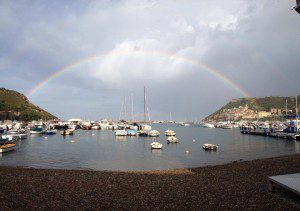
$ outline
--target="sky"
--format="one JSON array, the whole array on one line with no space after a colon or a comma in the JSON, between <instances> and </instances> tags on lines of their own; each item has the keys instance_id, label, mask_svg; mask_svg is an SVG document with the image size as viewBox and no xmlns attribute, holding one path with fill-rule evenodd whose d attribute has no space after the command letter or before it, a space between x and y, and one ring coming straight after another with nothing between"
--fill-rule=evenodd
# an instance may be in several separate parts
<instances>
[{"instance_id":1,"label":"sky","mask_svg":"<svg viewBox=\"0 0 300 211\"><path fill-rule=\"evenodd\" d=\"M62 119L74 118L89 119L117 119L121 118L132 119L143 119L143 90L145 85L148 112L151 120L168 120L172 114L172 120L184 120L199 121L225 104L233 98L273 96L294 96L300 93L300 48L300 14L290 10L296 5L294 0L254 0L250 1L240 0L166 0L162 1L148 0L79 0L45 1L24 0L16 1L0 0L0 87L16 90L26 95L30 101ZM125 112L121 112L122 104L125 104Z\"/></svg>"}]
</instances>

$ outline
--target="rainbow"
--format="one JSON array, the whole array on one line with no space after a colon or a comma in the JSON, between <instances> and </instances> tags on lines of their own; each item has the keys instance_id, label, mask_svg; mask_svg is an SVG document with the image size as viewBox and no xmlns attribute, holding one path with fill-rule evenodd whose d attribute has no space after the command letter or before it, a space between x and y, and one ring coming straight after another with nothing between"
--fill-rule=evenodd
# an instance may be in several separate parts
<instances>
[{"instance_id":1,"label":"rainbow","mask_svg":"<svg viewBox=\"0 0 300 211\"><path fill-rule=\"evenodd\" d=\"M174 54L163 52L153 51L135 50L131 50L133 51L127 50L129 51L114 51L106 53L103 53L83 58L60 69L55 72L39 83L34 87L27 92L27 97L30 97L40 90L45 86L51 81L67 72L71 71L84 64L86 64L98 59L110 56L130 56L135 54L149 56L161 56L173 59L184 61L201 68L203 70L211 74L222 81L241 94L245 97L250 97L250 94L246 91L238 84L219 71L203 63L191 58Z\"/></svg>"}]
</instances>

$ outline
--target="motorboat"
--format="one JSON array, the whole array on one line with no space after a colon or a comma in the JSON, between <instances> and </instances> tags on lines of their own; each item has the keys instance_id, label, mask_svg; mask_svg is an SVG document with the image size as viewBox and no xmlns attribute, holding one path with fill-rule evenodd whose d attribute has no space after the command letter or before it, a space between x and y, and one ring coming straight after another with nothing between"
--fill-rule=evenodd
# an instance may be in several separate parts
<instances>
[{"instance_id":1,"label":"motorboat","mask_svg":"<svg viewBox=\"0 0 300 211\"><path fill-rule=\"evenodd\" d=\"M100 130L101 129L100 125L96 124L93 124L91 127L92 130Z\"/></svg>"},{"instance_id":2,"label":"motorboat","mask_svg":"<svg viewBox=\"0 0 300 211\"><path fill-rule=\"evenodd\" d=\"M139 132L138 130L138 135L142 137L147 137L149 134L149 132L145 130L140 130Z\"/></svg>"},{"instance_id":3,"label":"motorboat","mask_svg":"<svg viewBox=\"0 0 300 211\"><path fill-rule=\"evenodd\" d=\"M74 135L74 130L66 129L68 130L64 130L59 133L64 136L69 135Z\"/></svg>"},{"instance_id":4,"label":"motorboat","mask_svg":"<svg viewBox=\"0 0 300 211\"><path fill-rule=\"evenodd\" d=\"M46 135L53 135L57 133L57 130L47 130L43 133Z\"/></svg>"},{"instance_id":5,"label":"motorboat","mask_svg":"<svg viewBox=\"0 0 300 211\"><path fill-rule=\"evenodd\" d=\"M221 127L223 129L232 129L233 127L233 125L231 124L226 124Z\"/></svg>"},{"instance_id":6,"label":"motorboat","mask_svg":"<svg viewBox=\"0 0 300 211\"><path fill-rule=\"evenodd\" d=\"M151 145L151 149L162 149L163 145L161 143L157 142L152 142Z\"/></svg>"},{"instance_id":7,"label":"motorboat","mask_svg":"<svg viewBox=\"0 0 300 211\"><path fill-rule=\"evenodd\" d=\"M148 136L151 137L158 137L160 135L159 131L155 130L151 130L150 132L149 130Z\"/></svg>"},{"instance_id":8,"label":"motorboat","mask_svg":"<svg viewBox=\"0 0 300 211\"><path fill-rule=\"evenodd\" d=\"M26 133L19 133L17 134L11 134L11 135L13 138L14 139L20 140L27 139L28 134Z\"/></svg>"},{"instance_id":9,"label":"motorboat","mask_svg":"<svg viewBox=\"0 0 300 211\"><path fill-rule=\"evenodd\" d=\"M3 135L0 137L0 141L5 142L9 141L13 141L14 139L13 135Z\"/></svg>"},{"instance_id":10,"label":"motorboat","mask_svg":"<svg viewBox=\"0 0 300 211\"><path fill-rule=\"evenodd\" d=\"M170 143L179 143L179 139L177 137L173 136L169 136L167 139L167 142Z\"/></svg>"},{"instance_id":11,"label":"motorboat","mask_svg":"<svg viewBox=\"0 0 300 211\"><path fill-rule=\"evenodd\" d=\"M30 134L42 134L46 131L41 127L37 127L32 130L30 130Z\"/></svg>"},{"instance_id":12,"label":"motorboat","mask_svg":"<svg viewBox=\"0 0 300 211\"><path fill-rule=\"evenodd\" d=\"M127 135L127 131L123 129L124 130L116 130L115 133L116 136L126 136Z\"/></svg>"},{"instance_id":13,"label":"motorboat","mask_svg":"<svg viewBox=\"0 0 300 211\"><path fill-rule=\"evenodd\" d=\"M169 129L165 131L165 135L168 136L175 136L176 134L176 132L172 130Z\"/></svg>"},{"instance_id":14,"label":"motorboat","mask_svg":"<svg viewBox=\"0 0 300 211\"><path fill-rule=\"evenodd\" d=\"M82 123L82 129L85 130L91 130L91 122L89 121L85 121L83 122Z\"/></svg>"},{"instance_id":15,"label":"motorboat","mask_svg":"<svg viewBox=\"0 0 300 211\"><path fill-rule=\"evenodd\" d=\"M210 144L206 143L207 144L203 144L203 149L206 150L217 150L218 146L214 144Z\"/></svg>"},{"instance_id":16,"label":"motorboat","mask_svg":"<svg viewBox=\"0 0 300 211\"><path fill-rule=\"evenodd\" d=\"M128 131L127 129L127 135L130 136L134 136L138 135L137 131L133 129L129 129Z\"/></svg>"},{"instance_id":17,"label":"motorboat","mask_svg":"<svg viewBox=\"0 0 300 211\"><path fill-rule=\"evenodd\" d=\"M2 153L14 150L16 147L16 143L6 143L2 145L0 145L0 153Z\"/></svg>"},{"instance_id":18,"label":"motorboat","mask_svg":"<svg viewBox=\"0 0 300 211\"><path fill-rule=\"evenodd\" d=\"M109 129L109 121L105 119L103 120L101 120L99 124L102 131L103 130Z\"/></svg>"},{"instance_id":19,"label":"motorboat","mask_svg":"<svg viewBox=\"0 0 300 211\"><path fill-rule=\"evenodd\" d=\"M202 127L207 128L215 128L214 124L208 123L204 123L203 122Z\"/></svg>"}]
</instances>

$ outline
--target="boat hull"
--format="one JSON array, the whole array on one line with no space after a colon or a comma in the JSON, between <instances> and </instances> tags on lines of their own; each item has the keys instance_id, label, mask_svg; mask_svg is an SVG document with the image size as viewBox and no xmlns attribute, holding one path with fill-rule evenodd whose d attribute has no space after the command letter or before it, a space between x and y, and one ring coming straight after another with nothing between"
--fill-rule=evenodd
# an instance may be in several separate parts
<instances>
[{"instance_id":1,"label":"boat hull","mask_svg":"<svg viewBox=\"0 0 300 211\"><path fill-rule=\"evenodd\" d=\"M16 144L11 144L13 145L8 147L2 148L0 148L0 153L3 153L8 152L14 150L15 150L16 146Z\"/></svg>"}]
</instances>

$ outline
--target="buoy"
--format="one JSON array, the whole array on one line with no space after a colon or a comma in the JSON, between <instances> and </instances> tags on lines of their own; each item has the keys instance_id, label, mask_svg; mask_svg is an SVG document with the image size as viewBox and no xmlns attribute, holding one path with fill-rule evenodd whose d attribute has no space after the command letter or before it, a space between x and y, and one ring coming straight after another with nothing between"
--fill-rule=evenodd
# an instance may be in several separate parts
<instances>
[{"instance_id":1,"label":"buoy","mask_svg":"<svg viewBox=\"0 0 300 211\"><path fill-rule=\"evenodd\" d=\"M187 151L186 149L186 153L189 153L188 149Z\"/></svg>"},{"instance_id":2,"label":"buoy","mask_svg":"<svg viewBox=\"0 0 300 211\"><path fill-rule=\"evenodd\" d=\"M94 134L93 132L92 136L96 135Z\"/></svg>"}]
</instances>

